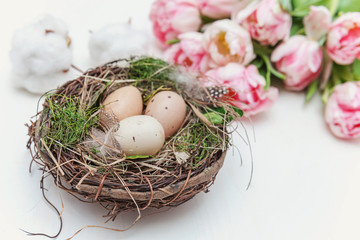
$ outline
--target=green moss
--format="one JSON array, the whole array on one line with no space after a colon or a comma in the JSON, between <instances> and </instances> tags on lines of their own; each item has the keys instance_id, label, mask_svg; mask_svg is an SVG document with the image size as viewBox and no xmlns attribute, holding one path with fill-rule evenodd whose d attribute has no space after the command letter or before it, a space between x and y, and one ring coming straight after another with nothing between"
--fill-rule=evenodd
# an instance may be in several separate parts
<instances>
[{"instance_id":1,"label":"green moss","mask_svg":"<svg viewBox=\"0 0 360 240\"><path fill-rule=\"evenodd\" d=\"M173 73L174 71L174 67L169 65L168 63L164 61L159 59L149 58L143 58L130 62L130 67L129 72L128 74L130 79L147 80L165 81L169 81L169 75Z\"/></svg>"},{"instance_id":2,"label":"green moss","mask_svg":"<svg viewBox=\"0 0 360 240\"><path fill-rule=\"evenodd\" d=\"M51 121L51 126L48 130L45 138L48 145L57 144L52 140L55 139L59 142L64 146L69 147L74 145L80 142L83 138L83 136L87 135L92 127L98 127L98 116L92 116L99 108L82 109L79 98L75 97L70 97L55 95L49 95L46 99L49 106L49 113ZM62 101L58 100L61 99Z\"/></svg>"},{"instance_id":3,"label":"green moss","mask_svg":"<svg viewBox=\"0 0 360 240\"><path fill-rule=\"evenodd\" d=\"M196 167L199 162L204 159L210 156L213 151L217 147L221 148L223 143L224 143L224 139L218 134L208 128L204 123L200 122L191 122L184 130L181 134L177 135L174 140L175 144L175 150L178 152L186 152L188 155L193 156L193 167L197 168Z\"/></svg>"},{"instance_id":4,"label":"green moss","mask_svg":"<svg viewBox=\"0 0 360 240\"><path fill-rule=\"evenodd\" d=\"M130 62L130 66L128 74L128 78L131 79L140 80L136 82L135 81L134 86L143 89L143 96L145 104L155 94L159 91L166 90L173 90L178 92L177 85L173 78L173 77L178 71L175 67L160 59L157 59L145 57Z\"/></svg>"}]
</instances>

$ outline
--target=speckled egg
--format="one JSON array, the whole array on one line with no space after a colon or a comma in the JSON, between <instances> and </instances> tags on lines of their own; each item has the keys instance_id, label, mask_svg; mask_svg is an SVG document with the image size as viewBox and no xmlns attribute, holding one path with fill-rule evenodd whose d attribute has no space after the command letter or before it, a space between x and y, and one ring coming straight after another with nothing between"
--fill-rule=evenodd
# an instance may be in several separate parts
<instances>
[{"instance_id":1,"label":"speckled egg","mask_svg":"<svg viewBox=\"0 0 360 240\"><path fill-rule=\"evenodd\" d=\"M181 96L176 93L172 91L163 91L154 95L147 106L144 114L153 117L159 121L163 127L165 132L165 137L167 138L171 136L177 132L181 126L185 118L186 112L186 104L184 100Z\"/></svg>"},{"instance_id":2,"label":"speckled egg","mask_svg":"<svg viewBox=\"0 0 360 240\"><path fill-rule=\"evenodd\" d=\"M154 118L149 116L143 115L139 115L126 118L119 122L119 128L116 132L114 136L127 156L140 155L153 155L157 153L162 147L165 141L165 137L164 130L161 124Z\"/></svg>"},{"instance_id":3,"label":"speckled egg","mask_svg":"<svg viewBox=\"0 0 360 240\"><path fill-rule=\"evenodd\" d=\"M120 121L128 117L141 114L143 109L143 104L142 97L140 91L136 87L130 86L125 86L127 87L122 87L116 90L109 95L103 102L104 108L104 112L109 116L115 116L116 120ZM100 115L100 119L107 119L104 113Z\"/></svg>"}]
</instances>

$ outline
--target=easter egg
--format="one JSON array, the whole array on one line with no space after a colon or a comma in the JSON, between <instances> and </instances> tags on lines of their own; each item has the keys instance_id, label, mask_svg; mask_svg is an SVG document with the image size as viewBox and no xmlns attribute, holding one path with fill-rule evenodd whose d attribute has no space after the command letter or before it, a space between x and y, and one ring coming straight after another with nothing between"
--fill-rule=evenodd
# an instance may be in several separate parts
<instances>
[{"instance_id":1,"label":"easter egg","mask_svg":"<svg viewBox=\"0 0 360 240\"><path fill-rule=\"evenodd\" d=\"M186 112L186 104L184 100L181 96L176 93L172 91L163 91L154 95L147 106L144 114L153 117L159 121L163 127L165 132L165 137L167 138L171 136L178 131L182 124L185 118Z\"/></svg>"},{"instance_id":2,"label":"easter egg","mask_svg":"<svg viewBox=\"0 0 360 240\"><path fill-rule=\"evenodd\" d=\"M119 127L114 136L127 156L140 155L153 155L157 153L162 147L164 143L165 139L164 129L160 123L154 118L149 116L143 115L138 115L136 116L128 117L119 122Z\"/></svg>"},{"instance_id":3,"label":"easter egg","mask_svg":"<svg viewBox=\"0 0 360 240\"><path fill-rule=\"evenodd\" d=\"M128 117L141 114L143 109L143 104L142 97L140 91L136 87L130 86L125 86L127 87L122 87L118 89L113 92L103 101L104 109L104 113L100 114L100 118L103 120L111 118L116 117L116 121L120 121Z\"/></svg>"}]
</instances>

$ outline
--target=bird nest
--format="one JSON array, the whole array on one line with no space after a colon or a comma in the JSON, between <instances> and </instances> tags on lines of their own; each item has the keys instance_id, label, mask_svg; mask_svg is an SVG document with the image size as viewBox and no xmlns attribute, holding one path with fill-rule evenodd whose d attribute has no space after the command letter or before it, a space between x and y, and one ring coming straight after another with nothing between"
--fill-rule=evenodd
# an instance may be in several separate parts
<instances>
[{"instance_id":1,"label":"bird nest","mask_svg":"<svg viewBox=\"0 0 360 240\"><path fill-rule=\"evenodd\" d=\"M208 191L223 164L226 151L229 145L229 134L226 128L229 122L242 114L241 110L234 108L223 98L219 100L210 96L208 88L203 87L199 80L182 73L175 67L157 59L143 57L112 62L88 71L78 78L66 83L51 93L46 94L42 109L36 116L36 120L28 126L30 138L28 144L34 161L41 166L46 174L52 175L57 186L83 201L100 203L108 212L107 217L113 220L119 213L129 210L143 210L147 208L175 207L187 201L202 191ZM186 118L178 132L167 140L161 150L156 155L138 158L125 155L116 151L111 155L100 154L86 144L86 140L94 137L92 133L95 128L106 132L106 125L101 122L99 115L103 110L102 101L117 88L132 85L140 90L145 104L156 93L163 90L173 90L182 96L187 106Z\"/></svg>"}]
</instances>

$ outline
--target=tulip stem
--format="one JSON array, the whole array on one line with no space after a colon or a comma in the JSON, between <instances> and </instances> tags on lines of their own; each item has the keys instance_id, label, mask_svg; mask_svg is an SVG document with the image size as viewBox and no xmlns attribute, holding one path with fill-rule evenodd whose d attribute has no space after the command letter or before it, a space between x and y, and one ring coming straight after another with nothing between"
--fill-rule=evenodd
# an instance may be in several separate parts
<instances>
[{"instance_id":1,"label":"tulip stem","mask_svg":"<svg viewBox=\"0 0 360 240\"><path fill-rule=\"evenodd\" d=\"M259 56L263 59L267 69L266 75L265 80L266 78L266 84L265 89L268 89L270 85L271 81L271 74L272 74L278 78L284 80L286 79L285 75L275 70L272 65L268 56L262 53L258 53Z\"/></svg>"},{"instance_id":2,"label":"tulip stem","mask_svg":"<svg viewBox=\"0 0 360 240\"><path fill-rule=\"evenodd\" d=\"M212 23L220 19L213 18L203 15L201 15L201 19L203 24L207 24Z\"/></svg>"},{"instance_id":3,"label":"tulip stem","mask_svg":"<svg viewBox=\"0 0 360 240\"><path fill-rule=\"evenodd\" d=\"M321 98L323 103L326 104L328 100L329 96L331 92L329 88L326 88L323 93Z\"/></svg>"},{"instance_id":4,"label":"tulip stem","mask_svg":"<svg viewBox=\"0 0 360 240\"><path fill-rule=\"evenodd\" d=\"M334 16L338 9L339 4L339 0L331 0L330 3L330 5L329 10L332 16Z\"/></svg>"},{"instance_id":5,"label":"tulip stem","mask_svg":"<svg viewBox=\"0 0 360 240\"><path fill-rule=\"evenodd\" d=\"M170 45L175 44L180 42L180 39L174 39L166 41L166 44Z\"/></svg>"},{"instance_id":6,"label":"tulip stem","mask_svg":"<svg viewBox=\"0 0 360 240\"><path fill-rule=\"evenodd\" d=\"M343 70L343 66L342 66L335 64L334 65L331 71L331 75L330 80L327 84L322 95L322 100L324 104L326 104L330 95L331 95L335 86L344 83L342 82L346 82L346 79L342 79L340 78L345 76L343 75L347 75L346 72L342 72L341 70Z\"/></svg>"},{"instance_id":7,"label":"tulip stem","mask_svg":"<svg viewBox=\"0 0 360 240\"><path fill-rule=\"evenodd\" d=\"M271 79L271 74L272 74L278 78L284 80L286 79L286 76L274 69L271 63L269 55L270 56L272 52L272 50L266 47L261 45L255 41L253 41L253 45L255 54L256 54L262 58L265 64L266 68L266 75L265 73L266 84L265 89L267 89L270 87Z\"/></svg>"},{"instance_id":8,"label":"tulip stem","mask_svg":"<svg viewBox=\"0 0 360 240\"><path fill-rule=\"evenodd\" d=\"M318 89L319 82L317 81L319 80L316 80L314 81L308 86L306 95L305 102L309 102L315 94Z\"/></svg>"},{"instance_id":9,"label":"tulip stem","mask_svg":"<svg viewBox=\"0 0 360 240\"><path fill-rule=\"evenodd\" d=\"M354 80L359 81L360 79L360 60L358 60L356 59L353 64L352 67L352 71L354 76Z\"/></svg>"},{"instance_id":10,"label":"tulip stem","mask_svg":"<svg viewBox=\"0 0 360 240\"><path fill-rule=\"evenodd\" d=\"M255 54L261 55L260 54L270 55L272 52L272 50L265 46L261 45L257 42L256 41L252 41L253 46Z\"/></svg>"},{"instance_id":11,"label":"tulip stem","mask_svg":"<svg viewBox=\"0 0 360 240\"><path fill-rule=\"evenodd\" d=\"M265 80L266 78L266 84L264 88L266 89L264 90L268 90L270 86L271 82L271 71L269 71L269 68L267 62L265 61L266 66L267 68L266 75Z\"/></svg>"}]
</instances>

